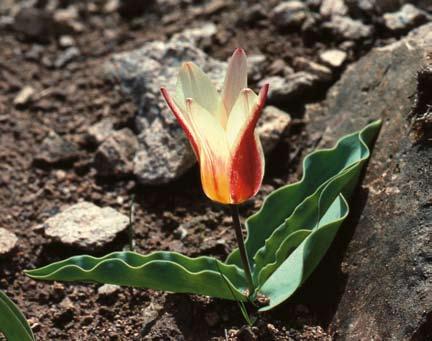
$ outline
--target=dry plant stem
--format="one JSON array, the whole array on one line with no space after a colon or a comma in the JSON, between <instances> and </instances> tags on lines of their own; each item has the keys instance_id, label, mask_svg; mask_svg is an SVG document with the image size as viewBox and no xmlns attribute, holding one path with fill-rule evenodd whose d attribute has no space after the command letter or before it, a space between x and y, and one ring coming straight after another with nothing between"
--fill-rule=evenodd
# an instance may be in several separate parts
<instances>
[{"instance_id":1,"label":"dry plant stem","mask_svg":"<svg viewBox=\"0 0 432 341\"><path fill-rule=\"evenodd\" d=\"M255 289L252 278L250 264L249 259L247 255L244 243L239 214L238 207L234 203L230 205L233 223L236 235L237 243L239 248L241 259L243 265L243 269L245 273L249 288L249 295L253 294Z\"/></svg>"}]
</instances>

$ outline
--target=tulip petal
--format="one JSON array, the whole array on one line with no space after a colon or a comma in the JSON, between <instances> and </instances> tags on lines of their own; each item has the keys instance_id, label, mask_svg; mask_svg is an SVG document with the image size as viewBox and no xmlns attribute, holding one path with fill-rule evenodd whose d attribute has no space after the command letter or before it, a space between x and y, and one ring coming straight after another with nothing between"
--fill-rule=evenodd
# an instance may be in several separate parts
<instances>
[{"instance_id":1,"label":"tulip petal","mask_svg":"<svg viewBox=\"0 0 432 341\"><path fill-rule=\"evenodd\" d=\"M247 123L250 119L253 114L258 101L258 96L251 89L247 88L246 89L242 89L232 109L227 123L226 130L227 137L229 145L233 146L241 132L244 130Z\"/></svg>"},{"instance_id":2,"label":"tulip petal","mask_svg":"<svg viewBox=\"0 0 432 341\"><path fill-rule=\"evenodd\" d=\"M222 100L228 117L239 95L241 90L247 87L247 60L246 55L243 49L237 48L234 52L230 60L224 82L223 90L222 95Z\"/></svg>"},{"instance_id":3,"label":"tulip petal","mask_svg":"<svg viewBox=\"0 0 432 341\"><path fill-rule=\"evenodd\" d=\"M230 195L228 166L230 162L231 156L227 141L225 132L220 123L215 117L193 100L189 98L186 101L186 106L190 116L194 129L197 133L198 143L200 147L200 153L199 158L202 186L206 195L213 200L222 203L231 203L231 197Z\"/></svg>"},{"instance_id":4,"label":"tulip petal","mask_svg":"<svg viewBox=\"0 0 432 341\"><path fill-rule=\"evenodd\" d=\"M253 106L251 111L242 115L248 115L242 126L236 139L231 142L231 149L232 159L230 167L230 188L232 201L235 203L240 203L255 195L258 191L261 185L264 174L264 157L261 144L258 136L255 132L255 128L259 118L267 96L268 90L268 83L261 90L256 102ZM237 111L241 108L248 109L256 96L251 90L244 89L241 94L236 104L232 114L242 117ZM231 127L238 127L239 123L232 123ZM232 122L238 122L233 119Z\"/></svg>"},{"instance_id":5,"label":"tulip petal","mask_svg":"<svg viewBox=\"0 0 432 341\"><path fill-rule=\"evenodd\" d=\"M193 98L195 102L210 113L216 113L219 107L220 97L213 83L201 69L192 62L187 62L182 64L179 74L176 89L176 97L180 100L184 101L188 98Z\"/></svg>"},{"instance_id":6,"label":"tulip petal","mask_svg":"<svg viewBox=\"0 0 432 341\"><path fill-rule=\"evenodd\" d=\"M181 103L177 100L173 99L168 92L167 89L162 87L161 92L167 104L179 123L186 135L192 147L197 159L199 159L199 145L197 139L197 134L195 131L188 112L186 111L186 107Z\"/></svg>"}]
</instances>

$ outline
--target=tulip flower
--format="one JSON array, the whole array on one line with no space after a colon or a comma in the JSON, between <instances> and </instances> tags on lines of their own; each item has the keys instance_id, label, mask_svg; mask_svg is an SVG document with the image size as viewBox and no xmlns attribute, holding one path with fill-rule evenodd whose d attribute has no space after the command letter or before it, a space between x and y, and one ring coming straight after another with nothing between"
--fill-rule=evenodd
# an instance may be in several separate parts
<instances>
[{"instance_id":1,"label":"tulip flower","mask_svg":"<svg viewBox=\"0 0 432 341\"><path fill-rule=\"evenodd\" d=\"M265 85L257 95L247 87L247 62L246 55L243 49L237 48L230 60L222 91L219 93L213 83L201 69L191 62L182 63L178 78L175 95L171 96L165 88L160 89L169 107L177 119L191 144L199 163L202 186L206 195L212 200L225 204L237 204L243 202L256 194L261 185L264 173L264 157L260 141L255 129L267 96L268 84Z\"/></svg>"}]
</instances>

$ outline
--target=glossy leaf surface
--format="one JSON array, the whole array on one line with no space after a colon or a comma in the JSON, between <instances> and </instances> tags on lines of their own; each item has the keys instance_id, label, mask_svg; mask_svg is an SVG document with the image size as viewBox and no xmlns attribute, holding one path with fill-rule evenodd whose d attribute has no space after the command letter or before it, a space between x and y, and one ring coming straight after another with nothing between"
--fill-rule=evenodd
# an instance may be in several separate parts
<instances>
[{"instance_id":1,"label":"glossy leaf surface","mask_svg":"<svg viewBox=\"0 0 432 341\"><path fill-rule=\"evenodd\" d=\"M211 257L204 257L192 258L173 252L155 252L148 255L142 255L132 252L115 252L99 258L90 256L75 256L60 262L53 263L44 267L26 272L32 278L41 280L88 281L146 288L183 293L191 293L235 300L227 284L228 280L237 296L237 300L246 300L242 292L246 287L243 271L232 265L227 265ZM221 277L221 272L226 278Z\"/></svg>"},{"instance_id":2,"label":"glossy leaf surface","mask_svg":"<svg viewBox=\"0 0 432 341\"><path fill-rule=\"evenodd\" d=\"M9 341L34 341L35 339L30 327L27 321L22 313L12 300L8 298L4 292L0 291L0 332L4 334Z\"/></svg>"}]
</instances>

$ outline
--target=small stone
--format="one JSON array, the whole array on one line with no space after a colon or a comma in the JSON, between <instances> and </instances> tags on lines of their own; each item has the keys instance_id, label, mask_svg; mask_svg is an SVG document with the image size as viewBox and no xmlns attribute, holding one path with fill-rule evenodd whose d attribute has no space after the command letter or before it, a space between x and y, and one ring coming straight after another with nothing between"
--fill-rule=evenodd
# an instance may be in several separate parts
<instances>
[{"instance_id":1,"label":"small stone","mask_svg":"<svg viewBox=\"0 0 432 341\"><path fill-rule=\"evenodd\" d=\"M77 47L73 46L68 48L65 51L60 53L57 58L54 62L54 66L57 68L61 68L65 66L81 55L80 51Z\"/></svg>"},{"instance_id":2,"label":"small stone","mask_svg":"<svg viewBox=\"0 0 432 341\"><path fill-rule=\"evenodd\" d=\"M307 17L308 10L306 5L301 1L286 1L281 3L273 9L271 15L274 22L276 26L280 28L295 27L299 27L304 22Z\"/></svg>"},{"instance_id":3,"label":"small stone","mask_svg":"<svg viewBox=\"0 0 432 341\"><path fill-rule=\"evenodd\" d=\"M244 13L239 19L240 22L249 23L254 23L259 20L264 19L266 16L266 11L263 7L262 3L258 3L247 7Z\"/></svg>"},{"instance_id":4,"label":"small stone","mask_svg":"<svg viewBox=\"0 0 432 341\"><path fill-rule=\"evenodd\" d=\"M103 8L103 11L106 13L112 13L117 11L119 7L119 0L107 0Z\"/></svg>"},{"instance_id":5,"label":"small stone","mask_svg":"<svg viewBox=\"0 0 432 341\"><path fill-rule=\"evenodd\" d=\"M15 234L3 228L0 228L0 256L2 256L6 255L12 251L15 247L18 240Z\"/></svg>"},{"instance_id":6,"label":"small stone","mask_svg":"<svg viewBox=\"0 0 432 341\"><path fill-rule=\"evenodd\" d=\"M252 55L248 57L247 61L248 65L248 78L251 80L256 81L262 78L263 73L265 64L267 59L265 55Z\"/></svg>"},{"instance_id":7,"label":"small stone","mask_svg":"<svg viewBox=\"0 0 432 341\"><path fill-rule=\"evenodd\" d=\"M323 82L327 82L331 80L333 75L331 70L326 66L317 63L307 59L303 57L298 57L294 59L294 63L295 67L302 69L304 71L306 71L317 76L319 81Z\"/></svg>"},{"instance_id":8,"label":"small stone","mask_svg":"<svg viewBox=\"0 0 432 341\"><path fill-rule=\"evenodd\" d=\"M133 160L139 145L138 141L134 133L129 128L125 128L111 134L99 147L95 155L94 164L99 176L122 176L130 174L133 170Z\"/></svg>"},{"instance_id":9,"label":"small stone","mask_svg":"<svg viewBox=\"0 0 432 341\"><path fill-rule=\"evenodd\" d=\"M114 126L114 119L110 117L107 117L96 123L90 126L87 130L87 134L86 138L90 144L99 145L105 141L113 132Z\"/></svg>"},{"instance_id":10,"label":"small stone","mask_svg":"<svg viewBox=\"0 0 432 341\"><path fill-rule=\"evenodd\" d=\"M65 297L59 304L60 307L65 310L73 310L74 306L73 302L67 297Z\"/></svg>"},{"instance_id":11,"label":"small stone","mask_svg":"<svg viewBox=\"0 0 432 341\"><path fill-rule=\"evenodd\" d=\"M78 158L79 155L77 146L71 142L66 140L57 134L53 131L50 131L46 138L42 142L40 147L40 151L35 157L35 162L40 162L49 164L64 163L72 161Z\"/></svg>"},{"instance_id":12,"label":"small stone","mask_svg":"<svg viewBox=\"0 0 432 341\"><path fill-rule=\"evenodd\" d=\"M22 34L27 38L33 40L46 43L52 38L54 31L54 22L51 14L47 11L41 9L30 7L23 7L15 16L14 26L14 30Z\"/></svg>"},{"instance_id":13,"label":"small stone","mask_svg":"<svg viewBox=\"0 0 432 341\"><path fill-rule=\"evenodd\" d=\"M70 47L75 45L75 41L73 37L69 35L63 35L59 38L59 42L60 46L65 48Z\"/></svg>"},{"instance_id":14,"label":"small stone","mask_svg":"<svg viewBox=\"0 0 432 341\"><path fill-rule=\"evenodd\" d=\"M78 33L82 31L84 27L79 21L79 14L78 10L76 6L69 6L69 7L56 10L53 15L55 24L56 24L56 29L58 33L63 34L68 34L76 32Z\"/></svg>"},{"instance_id":15,"label":"small stone","mask_svg":"<svg viewBox=\"0 0 432 341\"><path fill-rule=\"evenodd\" d=\"M81 202L70 207L58 214L50 218L43 223L46 235L63 244L74 247L78 247L92 252L95 248L99 248L113 241L116 236L121 232L127 229L129 222L129 218L109 207L101 208L89 202Z\"/></svg>"},{"instance_id":16,"label":"small stone","mask_svg":"<svg viewBox=\"0 0 432 341\"><path fill-rule=\"evenodd\" d=\"M265 153L270 152L276 146L284 132L288 129L291 123L291 118L289 114L273 106L266 106L263 111L257 127L257 131L259 134L263 149Z\"/></svg>"},{"instance_id":17,"label":"small stone","mask_svg":"<svg viewBox=\"0 0 432 341\"><path fill-rule=\"evenodd\" d=\"M323 51L319 56L322 62L334 68L338 68L342 66L345 61L347 57L347 53L341 50L334 49L330 49L330 50Z\"/></svg>"},{"instance_id":18,"label":"small stone","mask_svg":"<svg viewBox=\"0 0 432 341\"><path fill-rule=\"evenodd\" d=\"M270 77L261 81L258 86L262 86L267 83L271 84L268 95L268 103L276 103L280 104L283 103L287 103L293 100L303 96L317 85L319 78L315 75L305 72L301 71L288 76L285 78L277 76Z\"/></svg>"},{"instance_id":19,"label":"small stone","mask_svg":"<svg viewBox=\"0 0 432 341\"><path fill-rule=\"evenodd\" d=\"M152 302L148 306L144 308L143 314L143 319L142 326L141 335L144 336L148 333L151 327L157 318L159 317L160 311L163 307L159 305Z\"/></svg>"},{"instance_id":20,"label":"small stone","mask_svg":"<svg viewBox=\"0 0 432 341\"><path fill-rule=\"evenodd\" d=\"M291 67L287 65L283 59L278 58L274 60L272 64L269 66L268 71L269 74L272 75L286 76L294 73L294 71Z\"/></svg>"},{"instance_id":21,"label":"small stone","mask_svg":"<svg viewBox=\"0 0 432 341\"><path fill-rule=\"evenodd\" d=\"M97 291L100 296L106 296L104 297L115 295L113 294L117 294L120 289L120 286L118 285L109 284L105 284L100 287L99 287Z\"/></svg>"},{"instance_id":22,"label":"small stone","mask_svg":"<svg viewBox=\"0 0 432 341\"><path fill-rule=\"evenodd\" d=\"M411 4L405 4L399 11L391 13L384 13L383 17L385 25L389 30L397 32L406 31L422 24L428 20L428 14Z\"/></svg>"},{"instance_id":23,"label":"small stone","mask_svg":"<svg viewBox=\"0 0 432 341\"><path fill-rule=\"evenodd\" d=\"M372 26L366 25L358 20L354 20L349 17L333 16L330 22L324 23L323 27L330 30L336 37L342 40L358 40L365 39L371 36L373 32Z\"/></svg>"},{"instance_id":24,"label":"small stone","mask_svg":"<svg viewBox=\"0 0 432 341\"><path fill-rule=\"evenodd\" d=\"M14 103L17 107L18 106L27 104L35 93L35 89L33 87L29 86L24 86L26 87L23 87L14 99Z\"/></svg>"},{"instance_id":25,"label":"small stone","mask_svg":"<svg viewBox=\"0 0 432 341\"><path fill-rule=\"evenodd\" d=\"M348 12L348 8L345 4L344 0L323 0L320 9L320 14L324 17L330 17L335 15L346 16Z\"/></svg>"},{"instance_id":26,"label":"small stone","mask_svg":"<svg viewBox=\"0 0 432 341\"><path fill-rule=\"evenodd\" d=\"M187 29L179 33L175 34L172 38L174 40L181 40L193 42L195 43L202 40L206 38L210 38L216 34L217 30L217 28L215 24L210 22L207 22L199 27Z\"/></svg>"},{"instance_id":27,"label":"small stone","mask_svg":"<svg viewBox=\"0 0 432 341\"><path fill-rule=\"evenodd\" d=\"M178 228L173 231L174 236L179 239L182 240L186 237L188 233L187 229L185 229L181 224Z\"/></svg>"}]
</instances>

